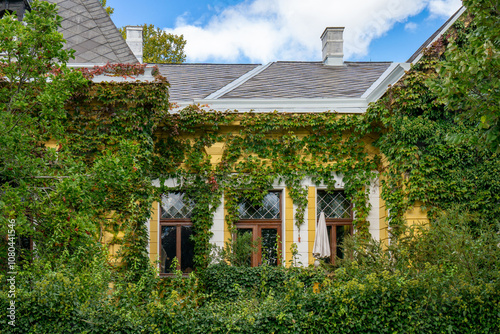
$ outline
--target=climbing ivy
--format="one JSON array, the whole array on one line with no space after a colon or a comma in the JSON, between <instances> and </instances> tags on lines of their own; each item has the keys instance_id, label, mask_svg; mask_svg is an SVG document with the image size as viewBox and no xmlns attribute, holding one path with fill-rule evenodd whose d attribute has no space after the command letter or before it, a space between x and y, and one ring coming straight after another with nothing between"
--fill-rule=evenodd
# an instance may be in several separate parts
<instances>
[{"instance_id":1,"label":"climbing ivy","mask_svg":"<svg viewBox=\"0 0 500 334\"><path fill-rule=\"evenodd\" d=\"M369 108L365 116L367 121L380 136L376 143L386 160L382 173L382 196L387 206L392 236L397 238L402 232L406 224L404 217L407 210L417 203L422 204L422 209L427 210L429 218L433 218L441 210L446 210L458 206L465 212L471 211L476 212L493 223L497 220L500 206L500 180L500 159L491 147L477 142L476 120L463 116L470 111L466 108L458 108L443 98L441 85L448 75L441 65L451 55L445 51L453 44L462 43L471 30L469 25L473 18L467 15L454 24L453 28L437 41L398 83L391 87L383 97ZM453 139L457 136L463 139L459 141Z\"/></svg>"},{"instance_id":2,"label":"climbing ivy","mask_svg":"<svg viewBox=\"0 0 500 334\"><path fill-rule=\"evenodd\" d=\"M295 206L295 223L300 230L305 220L304 215L308 200L308 190L302 183L307 177L317 184L323 183L334 190L336 175L342 175L346 193L352 201L356 212L354 224L359 236L365 238L369 237L366 218L370 209L368 201L368 185L376 178L379 158L376 154L370 153L364 140L369 132L360 115L343 115L332 112L308 114L284 113L239 113L235 111L220 112L197 106L190 106L175 114L169 115L159 127L153 167L164 178L176 178L181 186L164 191L183 190L195 200L196 206L206 207L203 211L204 215L195 215L192 219L195 228L205 233L195 235L196 244L201 245L197 252L199 262L206 263L208 257L210 229L213 221L212 215L224 194L227 223L230 231L235 231L234 223L238 221L238 205L243 197L258 205L275 183L285 183ZM213 162L207 152L208 148L217 143L222 149L220 161Z\"/></svg>"},{"instance_id":3,"label":"climbing ivy","mask_svg":"<svg viewBox=\"0 0 500 334\"><path fill-rule=\"evenodd\" d=\"M82 71L88 79L98 75L107 75L112 79L117 76L132 78L131 82L109 82L93 83L89 81L66 102L67 115L64 124L66 131L64 137L58 138L60 155L68 156L87 167L88 172L86 181L90 183L94 209L98 230L94 232L101 242L106 241L109 247L116 245L120 246L114 263L132 280L141 276L149 266L149 257L146 250L149 242L146 223L151 215L152 204L159 196L157 189L151 184L152 176L150 168L154 147L154 131L160 120L168 114L168 82L155 71L155 80L151 82L133 81L139 75L144 74L144 65L108 65ZM114 236L109 240L104 239L106 232Z\"/></svg>"},{"instance_id":4,"label":"climbing ivy","mask_svg":"<svg viewBox=\"0 0 500 334\"><path fill-rule=\"evenodd\" d=\"M407 74L364 114L339 114L334 112L302 113L271 112L267 113L210 110L205 106L190 106L178 112L169 113L168 81L157 74L153 82L84 82L79 78L79 88L65 104L65 115L59 115L60 131L38 135L43 140L55 139L59 145L56 152L50 151L46 173L38 185L55 190L36 206L45 219L54 215L54 223L41 233L52 233L47 248L62 247L90 235L102 241L106 231L114 236L109 243L122 246L117 256L120 265L132 279L148 266L149 261L147 252L148 236L146 222L151 215L152 204L163 192L182 191L196 203L192 217L197 265L202 268L210 262L210 239L214 213L221 204L223 194L228 228L233 232L238 218L238 204L243 197L258 205L275 183L284 184L294 204L296 226L302 228L308 203L306 181L325 185L331 190L338 186L335 181L340 175L346 195L354 205L355 214L354 227L360 239L368 239L369 187L379 175L382 182L382 196L387 206L392 236L398 237L404 225L404 214L414 203L421 202L432 217L437 211L459 203L466 210L474 210L493 218L498 216L500 186L498 177L500 169L498 156L490 150L463 142L457 143L447 140L455 134L466 134L475 131L470 120L455 117L458 111L448 107L434 88L441 75L435 68L447 55L443 52L450 43L447 36L438 42ZM116 64L82 71L85 78L89 79L96 75L133 78L144 73L144 66ZM454 29L458 41L467 24L460 21ZM177 179L177 187L166 187L166 179ZM213 157L208 153L215 148L221 150ZM158 180L160 187L152 187L152 180Z\"/></svg>"}]
</instances>

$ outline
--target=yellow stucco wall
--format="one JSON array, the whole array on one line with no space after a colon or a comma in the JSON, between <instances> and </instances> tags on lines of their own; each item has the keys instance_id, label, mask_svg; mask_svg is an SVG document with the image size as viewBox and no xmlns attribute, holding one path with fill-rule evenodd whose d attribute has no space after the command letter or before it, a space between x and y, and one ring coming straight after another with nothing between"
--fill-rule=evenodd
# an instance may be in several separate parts
<instances>
[{"instance_id":1,"label":"yellow stucco wall","mask_svg":"<svg viewBox=\"0 0 500 334\"><path fill-rule=\"evenodd\" d=\"M302 247L303 252L307 249L307 258L309 264L313 263L312 251L313 247L316 229L316 187L309 185L308 192L308 204L306 222L301 229L302 242L307 242L307 247ZM284 253L283 259L288 266L291 262L292 258L291 247L294 240L294 211L293 202L286 188L283 193L284 197L284 217L282 234L282 238ZM150 235L151 239L150 250L150 257L152 261L157 260L158 254L158 204L154 202L152 218L150 224ZM387 220L388 215L385 202L379 197L379 205L372 210L378 210L379 233L379 237L382 242L387 245L389 241L389 234ZM225 147L225 142L218 142L204 149L210 157L211 164L217 164L221 162ZM417 204L413 210L408 211L405 217L410 224L415 223L423 223L428 222L425 211L420 210L420 205ZM232 125L222 127L218 134L222 135L231 133L234 134L239 132L239 121L235 121ZM370 155L379 154L378 149L369 144L375 139L367 137L362 140L367 144L365 150ZM222 228L224 241L231 240L231 235L225 222L223 227L218 226L219 232ZM301 137L308 135L308 131L297 131L296 136ZM191 134L184 136L184 139L194 141L194 136ZM227 214L227 210L224 207L224 218ZM271 136L280 136L280 133L275 133ZM383 190L379 186L379 194ZM383 156L382 161L386 162Z\"/></svg>"},{"instance_id":2,"label":"yellow stucco wall","mask_svg":"<svg viewBox=\"0 0 500 334\"><path fill-rule=\"evenodd\" d=\"M58 143L53 139L49 140L49 141L44 143L45 147L50 148L52 148L57 149L58 147Z\"/></svg>"},{"instance_id":3,"label":"yellow stucco wall","mask_svg":"<svg viewBox=\"0 0 500 334\"><path fill-rule=\"evenodd\" d=\"M152 215L149 224L150 224L149 228L150 234L150 260L154 262L158 260L159 248L158 248L159 218L159 211L158 213L159 203L157 202L153 202Z\"/></svg>"},{"instance_id":4,"label":"yellow stucco wall","mask_svg":"<svg viewBox=\"0 0 500 334\"><path fill-rule=\"evenodd\" d=\"M406 221L409 226L414 225L425 225L429 223L429 220L427 216L427 210L423 210L422 207L422 203L420 202L415 202L412 208L405 213L404 217Z\"/></svg>"}]
</instances>

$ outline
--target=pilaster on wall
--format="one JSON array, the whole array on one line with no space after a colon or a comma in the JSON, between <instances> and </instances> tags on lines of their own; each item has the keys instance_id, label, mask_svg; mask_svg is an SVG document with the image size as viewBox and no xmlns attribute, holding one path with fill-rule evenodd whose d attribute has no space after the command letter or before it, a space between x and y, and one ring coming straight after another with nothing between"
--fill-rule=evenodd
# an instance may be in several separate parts
<instances>
[{"instance_id":1,"label":"pilaster on wall","mask_svg":"<svg viewBox=\"0 0 500 334\"><path fill-rule=\"evenodd\" d=\"M222 195L221 203L216 210L213 217L213 224L211 228L211 231L213 234L210 241L212 245L213 244L219 247L224 247L226 241L230 240L230 235L228 227L225 221L225 217L227 213L225 206L224 198Z\"/></svg>"},{"instance_id":2,"label":"pilaster on wall","mask_svg":"<svg viewBox=\"0 0 500 334\"><path fill-rule=\"evenodd\" d=\"M229 232L229 227L225 219L225 218L228 214L227 209L225 203L225 199L223 199L223 216L224 214L223 221L223 227L224 241L224 245L226 241L227 242L229 242L231 240L232 236L230 230Z\"/></svg>"},{"instance_id":3,"label":"pilaster on wall","mask_svg":"<svg viewBox=\"0 0 500 334\"><path fill-rule=\"evenodd\" d=\"M313 250L314 243L316 231L316 187L312 186L308 188L308 214L307 218L308 240L308 264L313 264L315 259L312 254Z\"/></svg>"},{"instance_id":4,"label":"pilaster on wall","mask_svg":"<svg viewBox=\"0 0 500 334\"><path fill-rule=\"evenodd\" d=\"M285 189L284 193L285 201L285 231L284 235L285 253L285 262L286 266L290 265L292 258L291 247L293 242L294 228L294 217L293 202L290 196L288 189Z\"/></svg>"},{"instance_id":5,"label":"pilaster on wall","mask_svg":"<svg viewBox=\"0 0 500 334\"><path fill-rule=\"evenodd\" d=\"M158 247L159 233L158 229L159 229L159 202L153 202L152 207L152 213L151 217L149 221L149 256L151 261L154 262L158 260L159 249Z\"/></svg>"},{"instance_id":6,"label":"pilaster on wall","mask_svg":"<svg viewBox=\"0 0 500 334\"><path fill-rule=\"evenodd\" d=\"M381 241L383 246L387 247L388 246L390 242L389 237L388 214L385 201L381 198L379 199L380 203L379 214L380 238L380 242Z\"/></svg>"},{"instance_id":7,"label":"pilaster on wall","mask_svg":"<svg viewBox=\"0 0 500 334\"><path fill-rule=\"evenodd\" d=\"M371 208L367 218L367 220L369 223L369 231L373 239L380 242L381 238L382 227L380 224L380 213L379 209L380 205L380 195L379 180L375 178L371 183L368 189L369 193L368 192L368 197Z\"/></svg>"}]
</instances>

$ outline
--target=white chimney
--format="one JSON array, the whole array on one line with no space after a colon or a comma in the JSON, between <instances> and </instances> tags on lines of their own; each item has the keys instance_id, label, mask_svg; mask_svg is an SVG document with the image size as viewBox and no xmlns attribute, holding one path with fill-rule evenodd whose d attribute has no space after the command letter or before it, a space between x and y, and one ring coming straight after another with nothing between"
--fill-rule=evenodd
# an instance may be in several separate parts
<instances>
[{"instance_id":1,"label":"white chimney","mask_svg":"<svg viewBox=\"0 0 500 334\"><path fill-rule=\"evenodd\" d=\"M126 42L137 59L141 63L143 63L143 26L126 26Z\"/></svg>"},{"instance_id":2,"label":"white chimney","mask_svg":"<svg viewBox=\"0 0 500 334\"><path fill-rule=\"evenodd\" d=\"M322 53L323 61L324 65L333 66L339 66L343 65L343 35L344 27L327 27L321 36L322 44Z\"/></svg>"}]
</instances>

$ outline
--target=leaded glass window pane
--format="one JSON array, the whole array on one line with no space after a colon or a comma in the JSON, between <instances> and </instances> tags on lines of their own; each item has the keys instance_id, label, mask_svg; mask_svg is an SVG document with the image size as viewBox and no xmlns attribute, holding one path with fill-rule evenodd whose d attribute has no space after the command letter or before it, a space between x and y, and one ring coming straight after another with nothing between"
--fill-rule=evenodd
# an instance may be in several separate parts
<instances>
[{"instance_id":1,"label":"leaded glass window pane","mask_svg":"<svg viewBox=\"0 0 500 334\"><path fill-rule=\"evenodd\" d=\"M192 215L192 211L194 207L194 202L186 197L184 193L170 193L162 195L161 206L161 218L170 219L189 219Z\"/></svg>"},{"instance_id":2,"label":"leaded glass window pane","mask_svg":"<svg viewBox=\"0 0 500 334\"><path fill-rule=\"evenodd\" d=\"M317 213L318 219L322 210L325 214L325 218L338 219L351 219L351 205L350 201L345 197L344 191L325 192L327 191L318 191L318 208Z\"/></svg>"},{"instance_id":3,"label":"leaded glass window pane","mask_svg":"<svg viewBox=\"0 0 500 334\"><path fill-rule=\"evenodd\" d=\"M246 251L244 252L240 250L241 246L239 242L237 241L235 245L235 247L240 248L235 250L236 252L241 258L238 258L239 265L245 265L249 267L252 265L252 253L251 249L246 255ZM238 228L237 233L238 237L244 237L245 235L249 235L249 239L251 243L253 233L253 229L249 228Z\"/></svg>"},{"instance_id":4,"label":"leaded glass window pane","mask_svg":"<svg viewBox=\"0 0 500 334\"><path fill-rule=\"evenodd\" d=\"M247 199L243 199L239 204L239 213L240 219L280 219L280 194L277 192L269 192L263 199L262 205L258 206L252 205L251 201Z\"/></svg>"}]
</instances>

